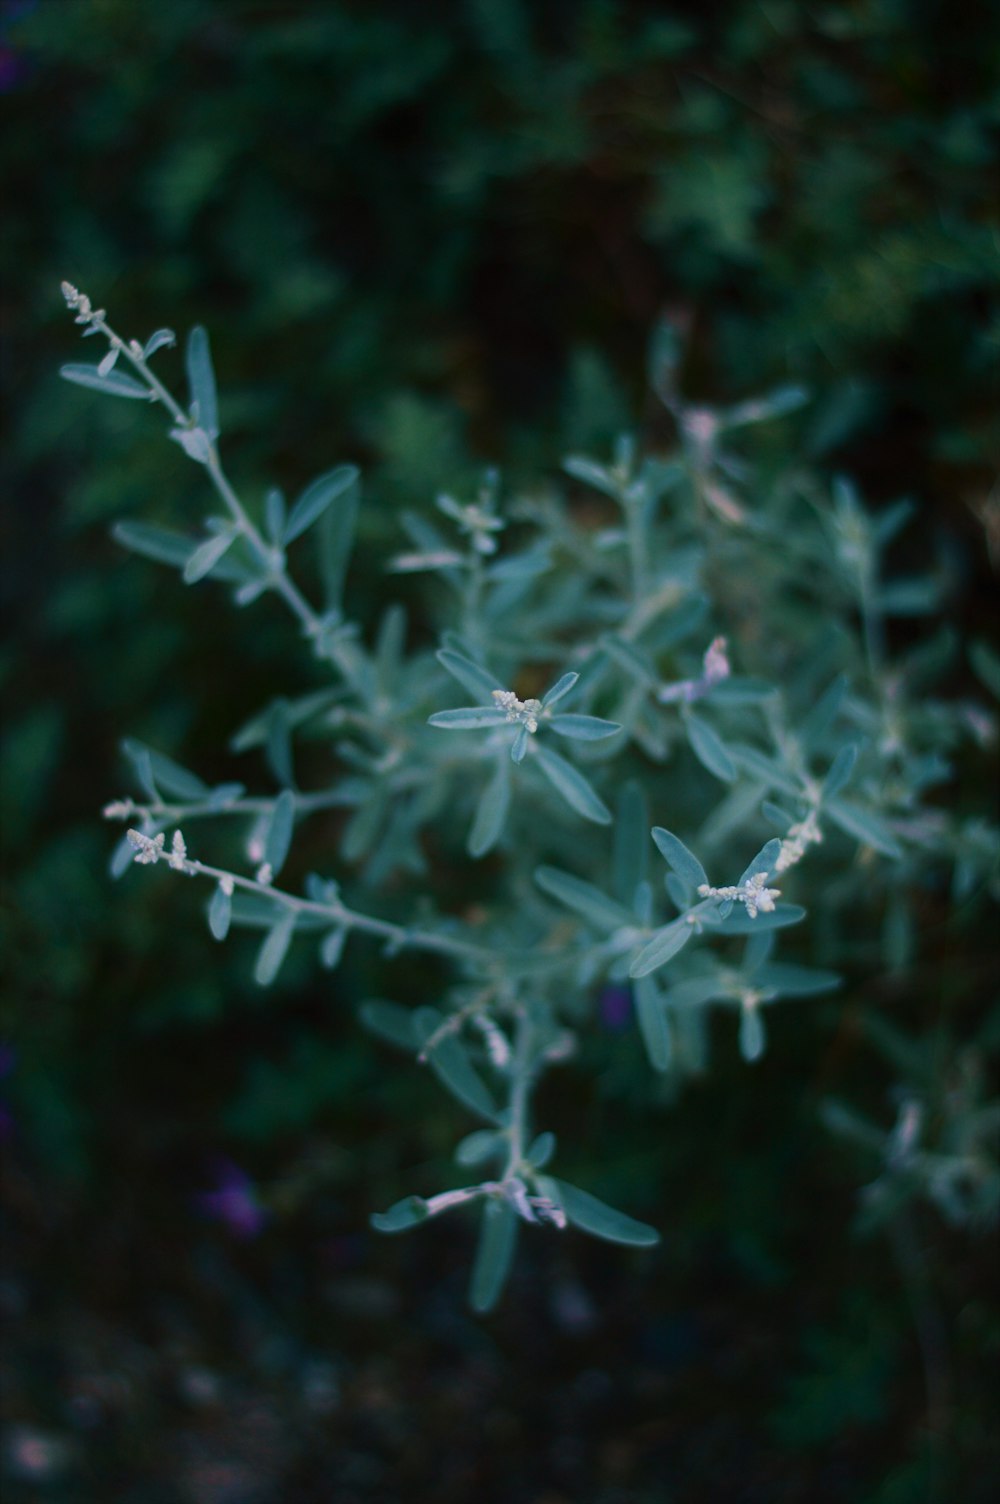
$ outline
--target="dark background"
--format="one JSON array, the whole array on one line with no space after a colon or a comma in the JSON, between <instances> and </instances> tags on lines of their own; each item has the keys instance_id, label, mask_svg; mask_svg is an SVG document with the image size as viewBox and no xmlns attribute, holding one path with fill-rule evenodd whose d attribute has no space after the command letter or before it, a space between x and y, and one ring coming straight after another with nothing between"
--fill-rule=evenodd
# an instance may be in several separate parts
<instances>
[{"instance_id":1,"label":"dark background","mask_svg":"<svg viewBox=\"0 0 1000 1504\"><path fill-rule=\"evenodd\" d=\"M469 1232L458 1222L398 1242L374 1238L365 1219L450 1151L458 1116L429 1082L359 1034L351 1008L366 986L362 958L329 980L292 958L275 993L258 994L239 944L216 949L170 884L106 879L109 838L97 811L127 785L116 744L134 733L215 779L260 776L224 751L231 728L269 696L315 682L277 607L241 616L211 587L184 593L174 576L121 554L107 532L117 517L196 521L203 483L147 413L60 384L58 364L86 357L57 291L64 276L87 291L125 335L208 324L223 396L227 462L252 496L276 481L292 492L337 461L363 464L367 499L351 608L366 623L378 615L381 554L398 544L393 515L496 460L516 482L651 416L643 373L650 330L664 314L687 331L686 392L722 403L795 379L824 394L826 421L806 436L816 462L852 473L874 505L909 494L924 506L925 535L962 554L968 587L952 614L974 636L989 629L997 349L995 20L990 7L897 0L716 5L462 0L263 4L243 0L5 0L0 4L3 143L4 500L3 1007L5 1497L13 1500L327 1504L436 1495L447 1500L885 1504L991 1497L999 1477L989 1385L1000 1343L989 1273L996 1246L917 1208L918 1274L908 1282L889 1239L852 1230L864 1165L819 1124L819 1102L835 1091L890 1119L891 1070L864 1044L860 1011L886 1004L917 1034L978 1020L989 947L956 961L943 950L907 987L878 982L776 1015L768 1057L749 1074L726 1035L709 1078L657 1107L633 1032L607 1029L544 1104L598 1189L627 1171L634 1209L665 1231L656 1255L531 1238L499 1316L476 1323L462 1306ZM241 1240L197 1198L235 1166L255 1182L269 1217L257 1236ZM176 385L180 359L158 357Z\"/></svg>"}]
</instances>

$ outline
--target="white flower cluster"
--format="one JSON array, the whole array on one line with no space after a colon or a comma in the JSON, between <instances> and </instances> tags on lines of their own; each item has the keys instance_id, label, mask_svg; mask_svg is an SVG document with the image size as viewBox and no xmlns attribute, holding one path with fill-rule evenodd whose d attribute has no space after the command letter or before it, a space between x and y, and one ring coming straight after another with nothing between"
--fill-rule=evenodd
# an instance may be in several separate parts
<instances>
[{"instance_id":1,"label":"white flower cluster","mask_svg":"<svg viewBox=\"0 0 1000 1504\"><path fill-rule=\"evenodd\" d=\"M134 829L128 829L126 836L135 853L133 860L138 864L145 865L156 864L161 858L165 859L171 868L178 871L187 871L187 851L185 842L180 830L174 832L169 855L165 850L165 836L161 831L154 838Z\"/></svg>"},{"instance_id":2,"label":"white flower cluster","mask_svg":"<svg viewBox=\"0 0 1000 1504\"><path fill-rule=\"evenodd\" d=\"M752 920L759 913L772 912L775 908L775 901L780 895L780 890L766 887L768 872L759 872L742 885L722 887L713 887L707 884L701 885L698 889L699 896L703 898L711 897L739 902L745 906L748 915Z\"/></svg>"},{"instance_id":3,"label":"white flower cluster","mask_svg":"<svg viewBox=\"0 0 1000 1504\"><path fill-rule=\"evenodd\" d=\"M498 708L505 711L507 722L523 724L533 735L538 730L538 720L543 708L540 700L532 698L522 702L513 691L501 690L493 690L492 695Z\"/></svg>"},{"instance_id":4,"label":"white flower cluster","mask_svg":"<svg viewBox=\"0 0 1000 1504\"><path fill-rule=\"evenodd\" d=\"M804 820L792 826L782 842L780 851L775 863L775 871L781 872L796 864L805 855L808 845L814 843L822 843L823 835L818 825L814 809Z\"/></svg>"}]
</instances>

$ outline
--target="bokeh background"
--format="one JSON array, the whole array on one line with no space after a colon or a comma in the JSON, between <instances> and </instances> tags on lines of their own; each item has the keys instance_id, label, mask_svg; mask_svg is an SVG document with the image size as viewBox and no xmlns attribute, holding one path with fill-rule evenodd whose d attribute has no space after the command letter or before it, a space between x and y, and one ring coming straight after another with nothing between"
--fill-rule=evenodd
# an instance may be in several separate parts
<instances>
[{"instance_id":1,"label":"bokeh background","mask_svg":"<svg viewBox=\"0 0 1000 1504\"><path fill-rule=\"evenodd\" d=\"M1000 1476L990 1385L1000 1346L991 1270L997 1244L919 1213L916 1286L885 1239L856 1231L860 1161L820 1125L818 1104L835 1091L885 1117L892 1071L864 1040L858 1010L880 1004L938 1049L948 957L903 987L868 977L841 997L782 1011L767 1058L750 1072L722 1040L713 1073L670 1106L656 1105L633 1030L613 1014L545 1106L594 1188L627 1165L634 1205L666 1234L654 1257L568 1240L530 1239L501 1314L477 1323L462 1306L470 1233L458 1223L382 1242L365 1221L449 1153L458 1115L433 1085L363 1036L352 1015L366 982L363 956L330 981L292 957L275 992L254 989L244 948L212 946L186 894L165 882L109 881L101 804L128 788L117 742L133 733L214 779L263 773L225 751L230 730L271 694L308 688L312 671L277 607L242 616L211 586L184 592L173 575L122 554L108 537L115 518L196 519L202 481L144 411L60 384L58 364L84 357L57 290L63 276L85 289L125 335L208 324L223 396L228 463L253 495L275 482L293 492L335 462L363 464L367 498L351 607L370 622L386 598L377 558L398 542L394 514L496 461L513 483L649 417L644 352L663 315L687 331L686 390L709 401L732 401L792 378L824 393L824 421L806 435L817 463L851 472L874 505L909 494L924 506L924 539L961 555L967 588L948 610L972 636L989 632L997 396L996 15L991 6L915 0L731 0L718 4L528 0L1 0L4 508L2 1037L4 1498L75 1504L356 1504L427 1496L489 1504L658 1504L664 1500L881 1504L992 1498ZM946 990L960 1032L978 1029L990 950L986 935Z\"/></svg>"}]
</instances>

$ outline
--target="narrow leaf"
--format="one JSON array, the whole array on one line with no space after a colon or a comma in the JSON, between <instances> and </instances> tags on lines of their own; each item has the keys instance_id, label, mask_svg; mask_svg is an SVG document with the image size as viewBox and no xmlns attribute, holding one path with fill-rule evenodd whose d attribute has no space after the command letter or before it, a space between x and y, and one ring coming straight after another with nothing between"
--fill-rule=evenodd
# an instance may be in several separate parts
<instances>
[{"instance_id":1,"label":"narrow leaf","mask_svg":"<svg viewBox=\"0 0 1000 1504\"><path fill-rule=\"evenodd\" d=\"M580 676L577 672L566 672L545 693L542 700L543 707L550 708L570 693L578 683Z\"/></svg>"},{"instance_id":2,"label":"narrow leaf","mask_svg":"<svg viewBox=\"0 0 1000 1504\"><path fill-rule=\"evenodd\" d=\"M561 714L553 717L551 721L551 729L561 736L576 740L593 741L604 739L616 734L623 729L620 724L593 716L578 714Z\"/></svg>"},{"instance_id":3,"label":"narrow leaf","mask_svg":"<svg viewBox=\"0 0 1000 1504\"><path fill-rule=\"evenodd\" d=\"M657 986L649 975L636 980L633 992L640 1031L652 1067L660 1073L669 1069L673 1055L671 1034L663 998Z\"/></svg>"},{"instance_id":4,"label":"narrow leaf","mask_svg":"<svg viewBox=\"0 0 1000 1504\"><path fill-rule=\"evenodd\" d=\"M388 1234L398 1233L414 1227L427 1220L429 1216L426 1201L416 1196L409 1196L396 1203L384 1213L376 1213L371 1216L371 1225L375 1230Z\"/></svg>"},{"instance_id":5,"label":"narrow leaf","mask_svg":"<svg viewBox=\"0 0 1000 1504\"><path fill-rule=\"evenodd\" d=\"M61 377L73 383L112 395L137 400L152 400L153 396L149 388L125 373L113 370L104 375L100 374L97 366L73 363L62 365L59 373Z\"/></svg>"},{"instance_id":6,"label":"narrow leaf","mask_svg":"<svg viewBox=\"0 0 1000 1504\"><path fill-rule=\"evenodd\" d=\"M228 530L208 539L194 549L183 568L183 579L186 584L196 583L210 573L218 562L233 544L237 536L236 530Z\"/></svg>"},{"instance_id":7,"label":"narrow leaf","mask_svg":"<svg viewBox=\"0 0 1000 1504\"><path fill-rule=\"evenodd\" d=\"M232 914L232 894L220 885L216 889L209 905L208 920L211 933L218 942L225 939L229 930Z\"/></svg>"},{"instance_id":8,"label":"narrow leaf","mask_svg":"<svg viewBox=\"0 0 1000 1504\"><path fill-rule=\"evenodd\" d=\"M661 928L638 954L631 965L629 975L633 978L641 978L660 968L686 945L694 933L694 926L688 923L686 918L681 918Z\"/></svg>"},{"instance_id":9,"label":"narrow leaf","mask_svg":"<svg viewBox=\"0 0 1000 1504\"><path fill-rule=\"evenodd\" d=\"M284 789L275 802L265 842L264 861L271 869L273 875L277 875L283 866L290 848L294 826L295 804L295 796L290 790Z\"/></svg>"},{"instance_id":10,"label":"narrow leaf","mask_svg":"<svg viewBox=\"0 0 1000 1504\"><path fill-rule=\"evenodd\" d=\"M148 362L152 356L160 349L166 346L173 347L176 343L176 335L172 329L163 328L154 332L146 342L143 348L143 359Z\"/></svg>"},{"instance_id":11,"label":"narrow leaf","mask_svg":"<svg viewBox=\"0 0 1000 1504\"><path fill-rule=\"evenodd\" d=\"M495 1307L504 1288L510 1269L516 1244L519 1220L510 1202L492 1196L486 1201L483 1211L478 1245L471 1278L469 1298L472 1307L478 1314L487 1314Z\"/></svg>"},{"instance_id":12,"label":"narrow leaf","mask_svg":"<svg viewBox=\"0 0 1000 1504\"><path fill-rule=\"evenodd\" d=\"M857 744L850 744L841 748L836 755L827 773L823 786L823 798L829 799L838 793L849 781L857 759L858 749Z\"/></svg>"},{"instance_id":13,"label":"narrow leaf","mask_svg":"<svg viewBox=\"0 0 1000 1504\"><path fill-rule=\"evenodd\" d=\"M414 1015L412 1011L397 1004L378 1000L370 1000L363 1003L358 1011L362 1024L388 1043L412 1053L419 1048L417 1032L414 1027Z\"/></svg>"},{"instance_id":14,"label":"narrow leaf","mask_svg":"<svg viewBox=\"0 0 1000 1504\"><path fill-rule=\"evenodd\" d=\"M466 1167L472 1167L480 1165L492 1158L505 1152L508 1145L507 1135L500 1130L474 1130L457 1144L454 1157L456 1162Z\"/></svg>"},{"instance_id":15,"label":"narrow leaf","mask_svg":"<svg viewBox=\"0 0 1000 1504\"><path fill-rule=\"evenodd\" d=\"M761 987L777 996L802 997L822 994L836 989L843 981L836 973L816 968L811 968L792 963L766 963L754 973L754 988Z\"/></svg>"},{"instance_id":16,"label":"narrow leaf","mask_svg":"<svg viewBox=\"0 0 1000 1504\"><path fill-rule=\"evenodd\" d=\"M333 971L339 963L347 938L347 930L343 927L336 927L325 935L320 946L320 962L324 969Z\"/></svg>"},{"instance_id":17,"label":"narrow leaf","mask_svg":"<svg viewBox=\"0 0 1000 1504\"><path fill-rule=\"evenodd\" d=\"M754 857L741 876L738 885L742 887L759 874L772 872L780 854L782 842L775 837L767 841Z\"/></svg>"},{"instance_id":18,"label":"narrow leaf","mask_svg":"<svg viewBox=\"0 0 1000 1504\"><path fill-rule=\"evenodd\" d=\"M754 1062L764 1053L765 1043L765 1031L762 1017L758 1007L744 1007L741 1011L739 1033L740 1052L744 1060L750 1063Z\"/></svg>"},{"instance_id":19,"label":"narrow leaf","mask_svg":"<svg viewBox=\"0 0 1000 1504\"><path fill-rule=\"evenodd\" d=\"M185 360L192 404L196 404L198 424L213 441L219 434L216 387L207 332L201 325L191 329L186 345Z\"/></svg>"},{"instance_id":20,"label":"narrow leaf","mask_svg":"<svg viewBox=\"0 0 1000 1504\"><path fill-rule=\"evenodd\" d=\"M502 834L506 820L510 801L510 775L508 759L505 755L498 762L493 775L485 787L479 801L467 842L467 850L472 857L479 859L493 849Z\"/></svg>"},{"instance_id":21,"label":"narrow leaf","mask_svg":"<svg viewBox=\"0 0 1000 1504\"><path fill-rule=\"evenodd\" d=\"M630 780L622 789L618 799L617 818L614 831L613 882L614 892L620 901L630 907L634 904L637 888L645 880L648 867L648 814L644 792L637 780Z\"/></svg>"},{"instance_id":22,"label":"narrow leaf","mask_svg":"<svg viewBox=\"0 0 1000 1504\"><path fill-rule=\"evenodd\" d=\"M173 530L142 522L120 521L111 528L112 535L117 542L134 552L158 562L182 568L191 555L192 547L191 539Z\"/></svg>"},{"instance_id":23,"label":"narrow leaf","mask_svg":"<svg viewBox=\"0 0 1000 1504\"><path fill-rule=\"evenodd\" d=\"M632 1246L649 1247L659 1242L659 1234L655 1229L634 1219L604 1203L592 1195L564 1181L554 1180L559 1200L569 1222L580 1229L606 1241Z\"/></svg>"},{"instance_id":24,"label":"narrow leaf","mask_svg":"<svg viewBox=\"0 0 1000 1504\"><path fill-rule=\"evenodd\" d=\"M481 703L489 705L494 690L504 690L504 685L486 669L455 651L447 648L443 648L437 652L436 657L443 667L471 694L478 697Z\"/></svg>"},{"instance_id":25,"label":"narrow leaf","mask_svg":"<svg viewBox=\"0 0 1000 1504\"><path fill-rule=\"evenodd\" d=\"M210 795L209 786L195 774L165 755L147 747L143 743L127 737L122 743L122 750L138 769L137 759L145 754L149 761L149 767L157 788L163 793L185 800L200 800Z\"/></svg>"},{"instance_id":26,"label":"narrow leaf","mask_svg":"<svg viewBox=\"0 0 1000 1504\"><path fill-rule=\"evenodd\" d=\"M537 1170L543 1169L553 1156L556 1146L556 1139L553 1133L547 1131L538 1135L529 1146L525 1155L525 1160Z\"/></svg>"},{"instance_id":27,"label":"narrow leaf","mask_svg":"<svg viewBox=\"0 0 1000 1504\"><path fill-rule=\"evenodd\" d=\"M540 744L536 744L536 759L538 767L551 784L569 805L585 818L602 825L610 823L612 818L610 811L581 773L567 761Z\"/></svg>"},{"instance_id":28,"label":"narrow leaf","mask_svg":"<svg viewBox=\"0 0 1000 1504\"><path fill-rule=\"evenodd\" d=\"M604 934L632 924L632 917L629 912L590 883L550 866L540 866L535 870L534 879L542 889L581 916L592 926Z\"/></svg>"},{"instance_id":29,"label":"narrow leaf","mask_svg":"<svg viewBox=\"0 0 1000 1504\"><path fill-rule=\"evenodd\" d=\"M300 495L291 509L284 529L283 542L287 545L302 534L335 502L339 500L355 488L359 479L359 471L355 465L341 465L315 479Z\"/></svg>"},{"instance_id":30,"label":"narrow leaf","mask_svg":"<svg viewBox=\"0 0 1000 1504\"><path fill-rule=\"evenodd\" d=\"M692 712L686 712L684 720L689 742L697 758L707 770L722 781L731 782L736 778L736 767L730 754L714 729L703 719Z\"/></svg>"},{"instance_id":31,"label":"narrow leaf","mask_svg":"<svg viewBox=\"0 0 1000 1504\"><path fill-rule=\"evenodd\" d=\"M354 538L361 495L360 474L355 467L346 467L354 470L355 481L346 492L341 494L337 506L327 506L320 517L317 536L319 566L324 588L325 607L327 611L341 611L346 573Z\"/></svg>"},{"instance_id":32,"label":"narrow leaf","mask_svg":"<svg viewBox=\"0 0 1000 1504\"><path fill-rule=\"evenodd\" d=\"M697 892L699 887L708 884L707 874L701 864L691 851L671 832L661 827L657 827L652 830L652 837L657 847L674 872L685 886L692 892Z\"/></svg>"},{"instance_id":33,"label":"narrow leaf","mask_svg":"<svg viewBox=\"0 0 1000 1504\"><path fill-rule=\"evenodd\" d=\"M472 1064L466 1051L454 1033L447 1032L442 1034L427 1052L427 1060L438 1077L457 1099L474 1112L490 1121L497 1121L497 1107L487 1087ZM423 1044L439 1029L441 1018L435 1009L422 1008L416 1011L415 1026Z\"/></svg>"},{"instance_id":34,"label":"narrow leaf","mask_svg":"<svg viewBox=\"0 0 1000 1504\"><path fill-rule=\"evenodd\" d=\"M295 928L295 913L289 909L278 920L269 931L259 951L253 977L259 986L267 986L275 979L288 951Z\"/></svg>"},{"instance_id":35,"label":"narrow leaf","mask_svg":"<svg viewBox=\"0 0 1000 1504\"><path fill-rule=\"evenodd\" d=\"M760 911L753 919L741 905L735 905L731 912L718 926L715 932L724 935L747 935L759 932L787 927L800 922L805 917L807 910L801 906L790 904L777 904L773 911Z\"/></svg>"},{"instance_id":36,"label":"narrow leaf","mask_svg":"<svg viewBox=\"0 0 1000 1504\"><path fill-rule=\"evenodd\" d=\"M901 858L902 849L881 817L850 802L837 797L824 804L824 812L843 830L865 844L892 858Z\"/></svg>"},{"instance_id":37,"label":"narrow leaf","mask_svg":"<svg viewBox=\"0 0 1000 1504\"><path fill-rule=\"evenodd\" d=\"M428 724L441 729L464 730L497 726L506 722L506 713L501 709L490 706L466 707L438 712L428 717Z\"/></svg>"}]
</instances>

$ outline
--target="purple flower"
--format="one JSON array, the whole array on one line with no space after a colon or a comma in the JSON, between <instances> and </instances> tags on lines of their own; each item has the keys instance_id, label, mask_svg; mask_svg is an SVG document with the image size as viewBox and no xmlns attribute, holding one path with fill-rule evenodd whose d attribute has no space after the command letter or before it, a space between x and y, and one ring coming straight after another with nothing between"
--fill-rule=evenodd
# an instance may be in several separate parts
<instances>
[{"instance_id":1,"label":"purple flower","mask_svg":"<svg viewBox=\"0 0 1000 1504\"><path fill-rule=\"evenodd\" d=\"M236 1163L221 1157L213 1161L214 1188L197 1194L195 1202L202 1214L209 1219L223 1224L237 1238L248 1240L258 1237L268 1219L268 1213L259 1203L252 1179Z\"/></svg>"},{"instance_id":2,"label":"purple flower","mask_svg":"<svg viewBox=\"0 0 1000 1504\"><path fill-rule=\"evenodd\" d=\"M613 1033L619 1033L629 1027L632 1014L631 988L624 984L612 984L603 988L598 999L598 1015L604 1028Z\"/></svg>"}]
</instances>

